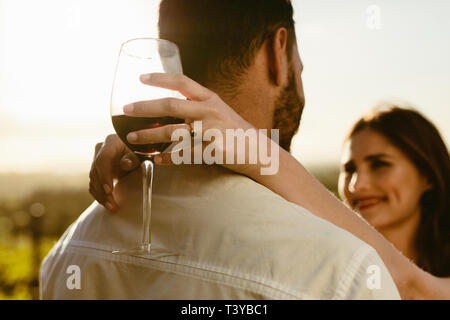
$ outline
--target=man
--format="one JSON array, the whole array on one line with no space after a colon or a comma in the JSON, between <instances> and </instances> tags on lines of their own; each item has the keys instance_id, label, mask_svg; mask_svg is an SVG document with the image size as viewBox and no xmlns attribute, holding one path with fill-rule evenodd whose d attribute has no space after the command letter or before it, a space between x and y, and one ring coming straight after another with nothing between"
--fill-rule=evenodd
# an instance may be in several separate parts
<instances>
[{"instance_id":1,"label":"man","mask_svg":"<svg viewBox=\"0 0 450 320\"><path fill-rule=\"evenodd\" d=\"M45 259L41 271L41 296L45 299L333 299L398 299L399 295L390 275L375 250L353 236L280 197L252 180L215 165L156 167L152 205L152 245L182 254L152 259L142 256L113 255L110 251L131 247L138 242L141 224L141 190L139 169L125 175L118 167L119 159L128 151L115 135L109 136L93 165L91 192L109 210L94 202L67 231ZM288 150L293 136L297 130L304 102L301 77L302 65L298 54L295 36L292 7L289 1L273 0L264 1L254 0L162 0L160 8L160 37L178 43L185 74L215 92L231 107L254 127L263 129L280 128L280 146ZM121 177L112 196L112 177ZM73 278L76 270L80 278Z\"/></svg>"}]
</instances>

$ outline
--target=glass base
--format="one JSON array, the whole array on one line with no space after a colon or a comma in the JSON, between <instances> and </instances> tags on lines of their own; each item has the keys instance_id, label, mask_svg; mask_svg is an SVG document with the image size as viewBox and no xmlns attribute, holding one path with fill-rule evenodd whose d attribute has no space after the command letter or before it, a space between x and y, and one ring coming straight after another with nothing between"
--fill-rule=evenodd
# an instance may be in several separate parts
<instances>
[{"instance_id":1,"label":"glass base","mask_svg":"<svg viewBox=\"0 0 450 320\"><path fill-rule=\"evenodd\" d=\"M145 244L134 248L126 250L122 250L112 251L112 254L122 255L139 256L143 256L148 258L152 258L154 259L169 256L179 256L179 254L178 253L168 252L166 250L162 250L157 248L151 248L151 244Z\"/></svg>"}]
</instances>

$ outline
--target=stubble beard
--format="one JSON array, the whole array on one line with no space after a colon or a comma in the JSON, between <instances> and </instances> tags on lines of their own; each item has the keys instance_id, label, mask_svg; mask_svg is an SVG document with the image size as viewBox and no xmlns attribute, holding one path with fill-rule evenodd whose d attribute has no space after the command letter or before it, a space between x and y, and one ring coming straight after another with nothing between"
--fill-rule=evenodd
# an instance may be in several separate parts
<instances>
[{"instance_id":1,"label":"stubble beard","mask_svg":"<svg viewBox=\"0 0 450 320\"><path fill-rule=\"evenodd\" d=\"M279 144L284 150L290 151L290 148L293 136L297 133L299 127L304 105L299 96L297 90L296 79L293 71L291 69L289 72L287 85L283 88L275 103L275 109L273 119L273 124L272 128L279 129Z\"/></svg>"}]
</instances>

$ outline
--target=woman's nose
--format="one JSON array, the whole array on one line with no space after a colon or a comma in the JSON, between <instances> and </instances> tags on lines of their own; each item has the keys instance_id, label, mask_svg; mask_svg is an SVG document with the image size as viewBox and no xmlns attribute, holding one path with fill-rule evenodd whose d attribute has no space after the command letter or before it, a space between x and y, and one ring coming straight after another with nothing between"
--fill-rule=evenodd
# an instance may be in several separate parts
<instances>
[{"instance_id":1,"label":"woman's nose","mask_svg":"<svg viewBox=\"0 0 450 320\"><path fill-rule=\"evenodd\" d=\"M348 189L351 193L354 193L364 191L368 189L370 185L370 180L367 174L365 174L361 172L355 172L351 177L349 182Z\"/></svg>"}]
</instances>

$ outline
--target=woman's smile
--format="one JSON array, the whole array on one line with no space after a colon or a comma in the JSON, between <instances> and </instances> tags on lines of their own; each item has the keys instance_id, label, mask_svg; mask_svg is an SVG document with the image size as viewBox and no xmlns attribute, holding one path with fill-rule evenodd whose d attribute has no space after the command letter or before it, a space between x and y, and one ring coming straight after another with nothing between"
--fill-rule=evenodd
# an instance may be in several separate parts
<instances>
[{"instance_id":1,"label":"woman's smile","mask_svg":"<svg viewBox=\"0 0 450 320\"><path fill-rule=\"evenodd\" d=\"M359 197L355 197L354 201L353 202L352 207L359 212L363 213L363 211L374 208L381 204L385 203L388 201L387 197L383 196L363 196Z\"/></svg>"}]
</instances>

